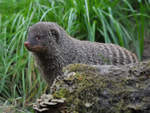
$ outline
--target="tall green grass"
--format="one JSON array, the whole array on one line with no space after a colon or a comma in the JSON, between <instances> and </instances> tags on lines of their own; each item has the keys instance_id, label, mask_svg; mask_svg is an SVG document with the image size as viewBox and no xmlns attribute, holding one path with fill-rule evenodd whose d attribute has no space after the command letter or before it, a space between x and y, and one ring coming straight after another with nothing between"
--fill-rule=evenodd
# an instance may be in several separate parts
<instances>
[{"instance_id":1,"label":"tall green grass","mask_svg":"<svg viewBox=\"0 0 150 113\"><path fill-rule=\"evenodd\" d=\"M127 48L128 49L132 47L131 51L135 51L140 60L142 55L144 42L145 32L149 32L147 29L150 24L150 16L147 14L150 14L150 2L145 0L145 1L113 0L114 1L108 0L24 0L20 1L14 0L0 0L0 64L0 103L7 105L13 105L17 112L28 112L31 110L25 109L31 107L31 103L38 97L45 92L47 88L46 84L40 76L40 75L34 64L35 64L31 54L24 47L24 41L26 40L27 30L29 26L39 21L52 21L56 22L60 25L72 36L82 39L92 41L97 41L109 43L114 43ZM17 111L21 109L23 111Z\"/></svg>"}]
</instances>

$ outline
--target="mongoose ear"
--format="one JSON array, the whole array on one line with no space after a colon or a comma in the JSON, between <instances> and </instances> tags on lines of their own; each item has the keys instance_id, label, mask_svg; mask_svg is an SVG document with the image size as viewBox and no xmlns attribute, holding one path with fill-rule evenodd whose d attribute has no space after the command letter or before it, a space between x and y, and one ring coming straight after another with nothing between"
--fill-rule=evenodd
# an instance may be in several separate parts
<instances>
[{"instance_id":1,"label":"mongoose ear","mask_svg":"<svg viewBox=\"0 0 150 113\"><path fill-rule=\"evenodd\" d=\"M53 37L53 40L54 38L57 43L59 39L59 31L56 29L50 29L50 31L49 33L50 37Z\"/></svg>"}]
</instances>

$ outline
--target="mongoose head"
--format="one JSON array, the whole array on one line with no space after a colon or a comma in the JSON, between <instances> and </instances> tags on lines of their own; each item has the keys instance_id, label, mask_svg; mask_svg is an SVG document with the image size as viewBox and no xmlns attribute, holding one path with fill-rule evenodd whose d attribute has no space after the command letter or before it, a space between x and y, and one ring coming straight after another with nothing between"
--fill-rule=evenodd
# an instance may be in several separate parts
<instances>
[{"instance_id":1,"label":"mongoose head","mask_svg":"<svg viewBox=\"0 0 150 113\"><path fill-rule=\"evenodd\" d=\"M40 53L45 52L49 49L53 50L57 47L54 46L56 46L59 39L60 34L59 30L60 32L58 25L56 23L48 22L39 22L33 25L29 28L27 37L28 37L27 41L24 44L27 49L32 52L36 53Z\"/></svg>"}]
</instances>

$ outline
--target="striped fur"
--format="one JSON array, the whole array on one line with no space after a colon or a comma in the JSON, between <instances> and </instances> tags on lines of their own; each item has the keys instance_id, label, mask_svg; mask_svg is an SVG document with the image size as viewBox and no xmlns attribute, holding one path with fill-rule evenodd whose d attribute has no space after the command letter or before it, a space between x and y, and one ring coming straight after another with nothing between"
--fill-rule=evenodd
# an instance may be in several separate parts
<instances>
[{"instance_id":1,"label":"striped fur","mask_svg":"<svg viewBox=\"0 0 150 113\"><path fill-rule=\"evenodd\" d=\"M103 45L101 45L103 49L108 52L109 59L113 65L121 64L122 65L133 63L137 63L138 61L138 60L135 54L131 52L126 49L116 45L112 44L104 44L100 43ZM111 55L113 56L110 56Z\"/></svg>"},{"instance_id":2,"label":"striped fur","mask_svg":"<svg viewBox=\"0 0 150 113\"><path fill-rule=\"evenodd\" d=\"M71 37L64 31L65 30L55 23L51 22L40 22L30 27L28 34L28 39L26 43L28 44L27 49L32 52L36 59L39 68L46 81L51 85L52 81L59 75L63 75L62 68L69 64L79 63L93 65L102 65L107 64L118 65L122 65L134 63L138 62L136 55L126 49L116 45L112 44L99 43L95 42L85 41L81 41ZM36 39L37 35L41 39L39 40Z\"/></svg>"}]
</instances>

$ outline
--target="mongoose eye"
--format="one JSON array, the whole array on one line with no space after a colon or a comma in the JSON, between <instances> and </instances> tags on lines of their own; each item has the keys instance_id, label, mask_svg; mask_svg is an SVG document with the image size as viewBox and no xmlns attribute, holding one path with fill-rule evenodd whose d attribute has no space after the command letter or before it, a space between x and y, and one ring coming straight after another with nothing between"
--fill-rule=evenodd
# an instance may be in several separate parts
<instances>
[{"instance_id":1,"label":"mongoose eye","mask_svg":"<svg viewBox=\"0 0 150 113\"><path fill-rule=\"evenodd\" d=\"M36 36L36 40L40 41L40 37L38 36Z\"/></svg>"}]
</instances>

